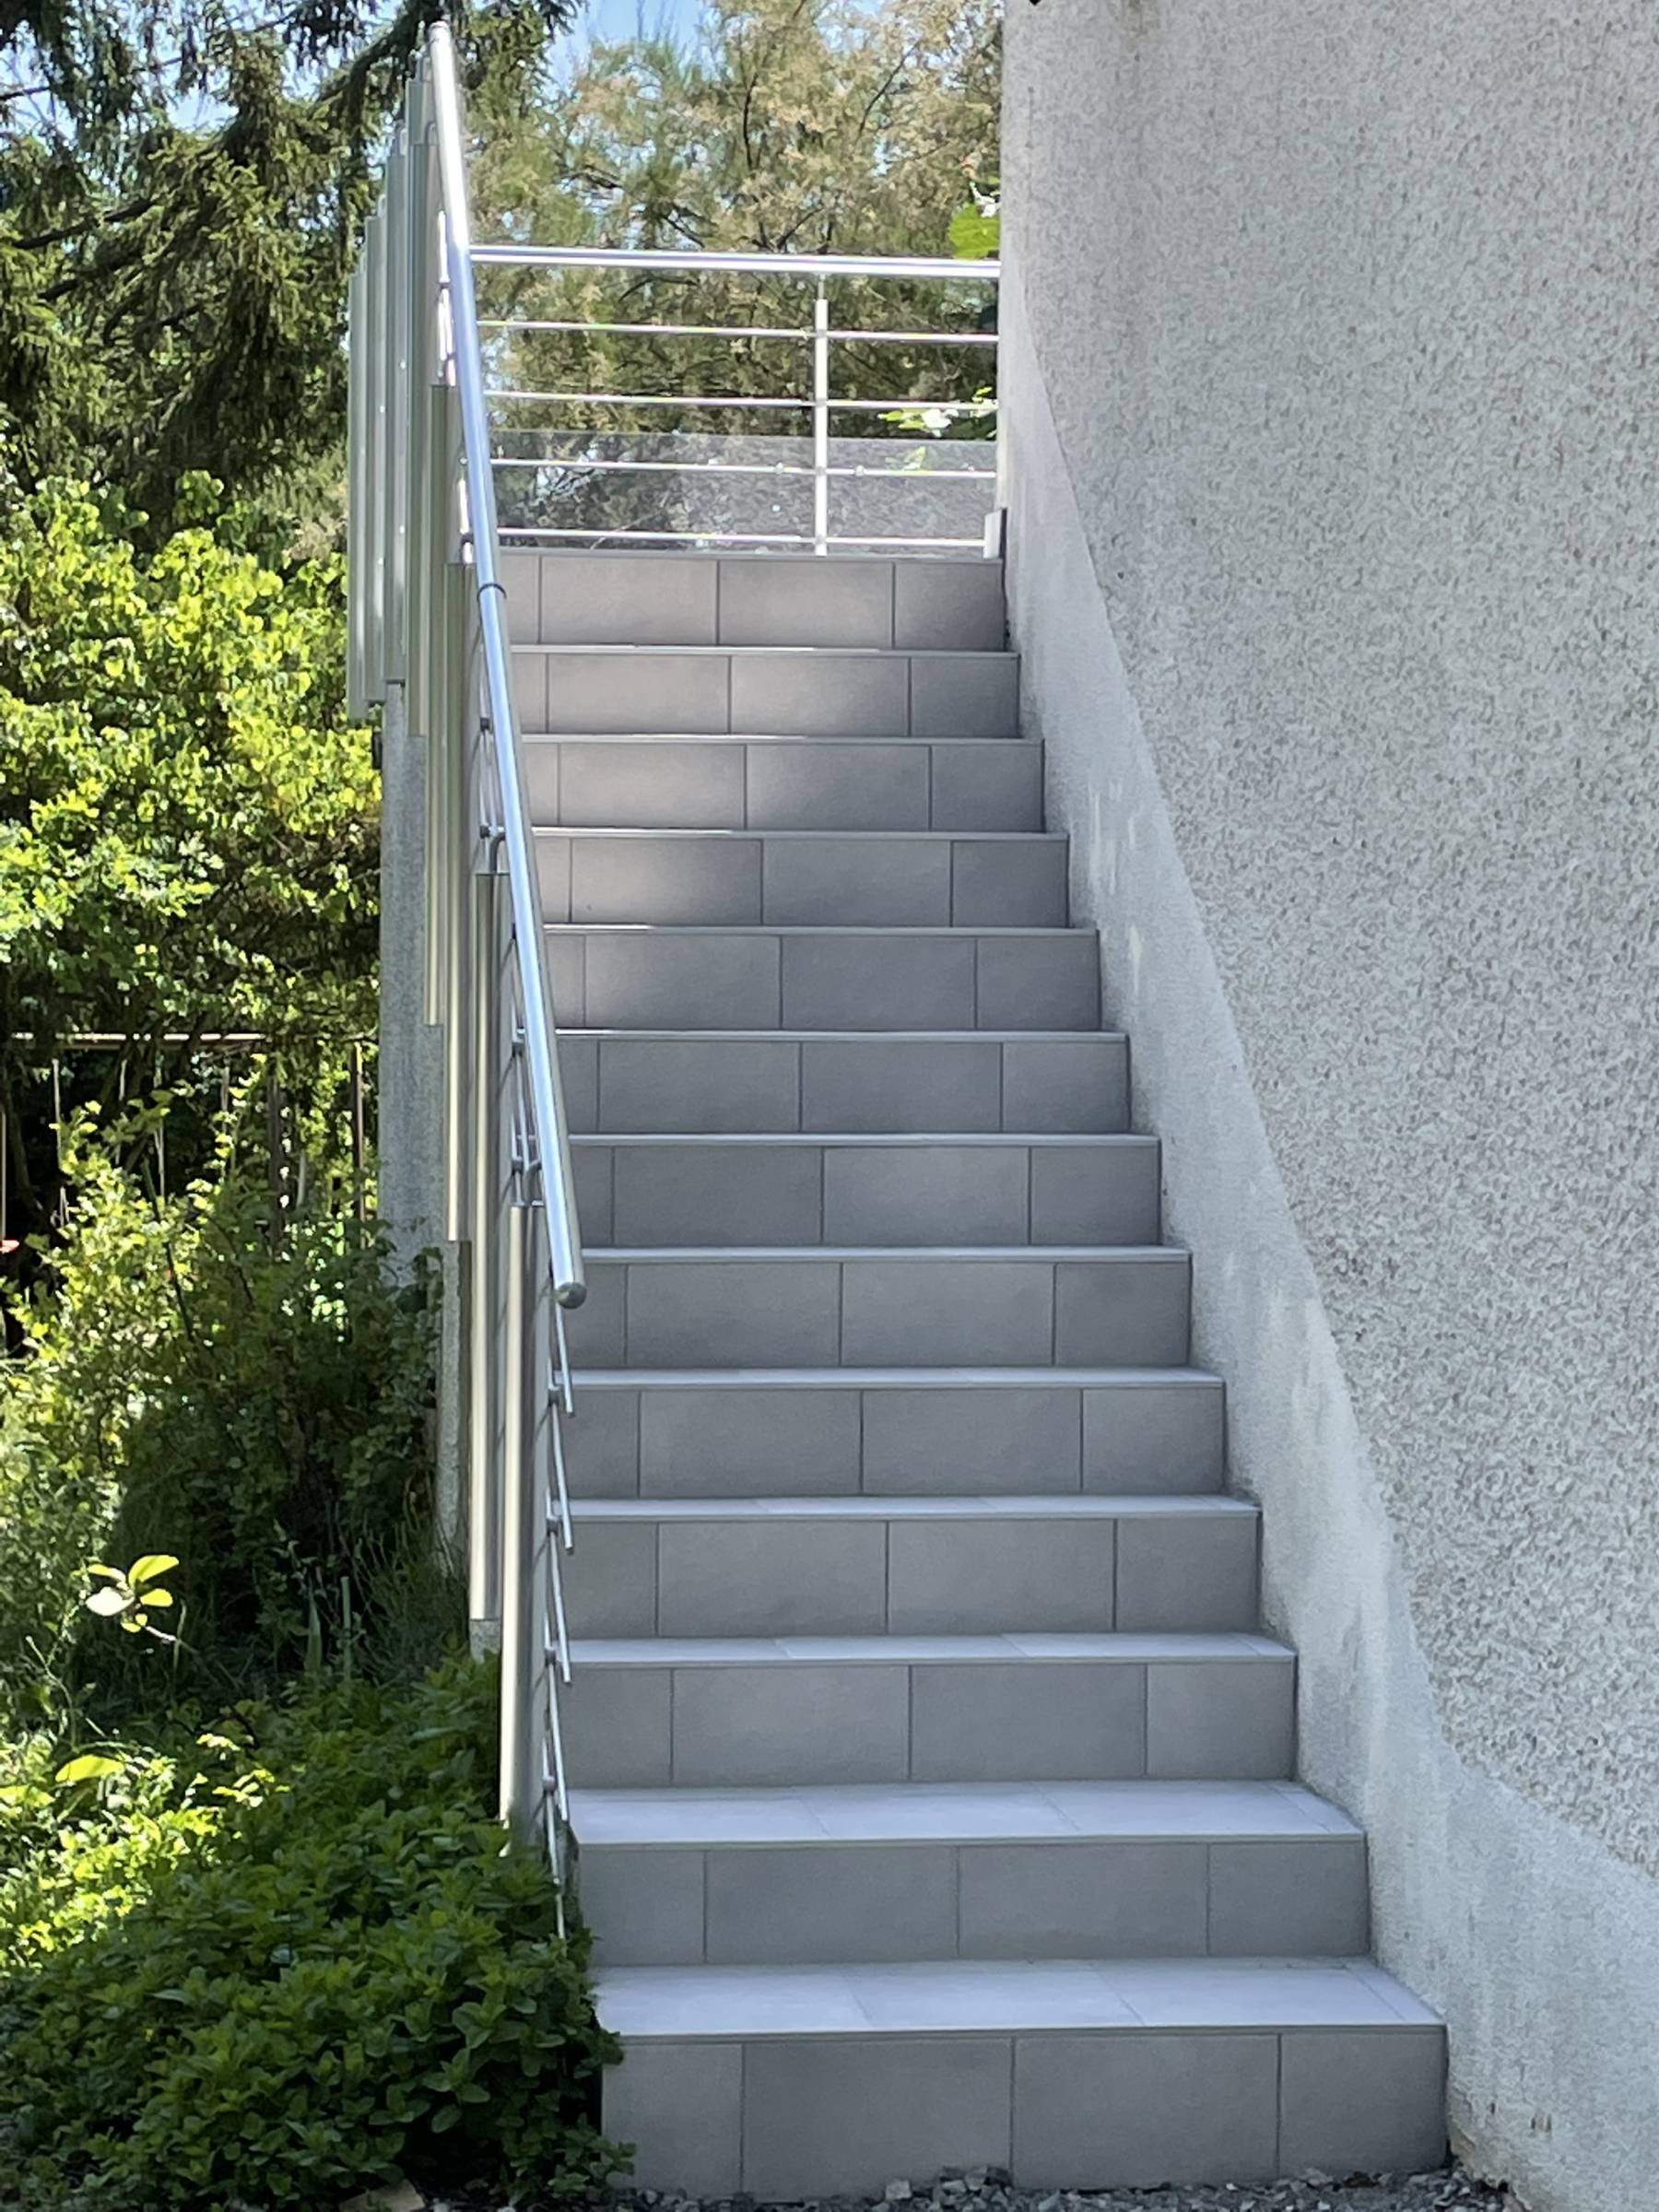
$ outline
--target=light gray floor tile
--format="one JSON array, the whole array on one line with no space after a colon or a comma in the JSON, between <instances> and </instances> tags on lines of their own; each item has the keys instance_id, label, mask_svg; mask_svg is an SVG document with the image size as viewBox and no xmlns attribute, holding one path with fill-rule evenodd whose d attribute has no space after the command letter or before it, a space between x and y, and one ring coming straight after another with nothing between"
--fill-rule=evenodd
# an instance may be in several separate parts
<instances>
[{"instance_id":1,"label":"light gray floor tile","mask_svg":"<svg viewBox=\"0 0 1659 2212\"><path fill-rule=\"evenodd\" d=\"M1004 1048L1004 1124L1008 1130L1085 1134L1120 1130L1127 1124L1127 1051L1123 1038L1082 1035L1075 1038L1012 1040Z\"/></svg>"},{"instance_id":2,"label":"light gray floor tile","mask_svg":"<svg viewBox=\"0 0 1659 2212\"><path fill-rule=\"evenodd\" d=\"M873 1492L959 1494L988 1488L1004 1493L1076 1488L1079 1430L1078 1392L1058 1384L1049 1390L1021 1387L886 1389L868 1393L865 1418L865 1488Z\"/></svg>"},{"instance_id":3,"label":"light gray floor tile","mask_svg":"<svg viewBox=\"0 0 1659 2212\"><path fill-rule=\"evenodd\" d=\"M1099 1020L1098 942L1090 933L980 939L977 975L977 1026L987 1029L1025 1030L1090 1030Z\"/></svg>"},{"instance_id":4,"label":"light gray floor tile","mask_svg":"<svg viewBox=\"0 0 1659 2212\"><path fill-rule=\"evenodd\" d=\"M945 926L951 921L951 853L947 842L931 838L812 835L770 839L765 851L764 920L781 925L858 926Z\"/></svg>"},{"instance_id":5,"label":"light gray floor tile","mask_svg":"<svg viewBox=\"0 0 1659 2212\"><path fill-rule=\"evenodd\" d=\"M605 1129L617 1133L762 1133L791 1131L798 1126L798 1046L784 1039L607 1039L599 1045L599 1107Z\"/></svg>"},{"instance_id":6,"label":"light gray floor tile","mask_svg":"<svg viewBox=\"0 0 1659 2212\"><path fill-rule=\"evenodd\" d=\"M847 1030L971 1029L974 1027L974 940L939 934L886 937L875 933L826 934L782 938L782 1027Z\"/></svg>"},{"instance_id":7,"label":"light gray floor tile","mask_svg":"<svg viewBox=\"0 0 1659 2212\"><path fill-rule=\"evenodd\" d=\"M1032 1365L1045 1363L1051 1353L1053 1269L1048 1262L972 1258L849 1260L844 1268L843 1357L851 1363L887 1366Z\"/></svg>"},{"instance_id":8,"label":"light gray floor tile","mask_svg":"<svg viewBox=\"0 0 1659 2212\"><path fill-rule=\"evenodd\" d=\"M732 645L840 646L890 648L893 641L893 563L880 559L822 559L805 563L775 559L729 559L720 564L720 641Z\"/></svg>"},{"instance_id":9,"label":"light gray floor tile","mask_svg":"<svg viewBox=\"0 0 1659 2212\"><path fill-rule=\"evenodd\" d=\"M889 744L797 740L751 744L747 749L747 818L750 828L783 830L894 830L929 828L929 761L926 748L903 739Z\"/></svg>"},{"instance_id":10,"label":"light gray floor tile","mask_svg":"<svg viewBox=\"0 0 1659 2212\"><path fill-rule=\"evenodd\" d=\"M822 1225L821 1171L818 1155L810 1147L782 1145L664 1145L618 1146L614 1160L615 1241L623 1245L746 1246L817 1244Z\"/></svg>"},{"instance_id":11,"label":"light gray floor tile","mask_svg":"<svg viewBox=\"0 0 1659 2212\"><path fill-rule=\"evenodd\" d=\"M785 1783L898 1781L905 1774L908 1729L908 1675L904 1666L773 1665L677 1669L674 1700L674 1781L693 1786L760 1785Z\"/></svg>"},{"instance_id":12,"label":"light gray floor tile","mask_svg":"<svg viewBox=\"0 0 1659 2212\"><path fill-rule=\"evenodd\" d=\"M895 561L894 643L902 649L1000 651L1006 640L1001 562L930 559Z\"/></svg>"},{"instance_id":13,"label":"light gray floor tile","mask_svg":"<svg viewBox=\"0 0 1659 2212\"><path fill-rule=\"evenodd\" d=\"M956 1943L956 1871L953 1853L947 1847L908 1844L735 1849L710 1853L708 1869L708 1955L712 1961L795 1963L949 1958Z\"/></svg>"},{"instance_id":14,"label":"light gray floor tile","mask_svg":"<svg viewBox=\"0 0 1659 2212\"><path fill-rule=\"evenodd\" d=\"M741 2185L741 2129L743 2049L737 2042L694 2041L630 2043L623 2064L604 2076L603 2124L611 2139L637 2146L630 2179L635 2186L681 2190L710 2195L734 2195Z\"/></svg>"},{"instance_id":15,"label":"light gray floor tile","mask_svg":"<svg viewBox=\"0 0 1659 2212\"><path fill-rule=\"evenodd\" d=\"M583 551L540 556L540 637L544 643L608 644L617 643L709 645L715 643L716 569L714 561L681 552L607 554Z\"/></svg>"},{"instance_id":16,"label":"light gray floor tile","mask_svg":"<svg viewBox=\"0 0 1659 2212\"><path fill-rule=\"evenodd\" d=\"M1218 1380L1185 1379L1169 1383L1142 1380L1083 1392L1083 1487L1090 1491L1163 1490L1203 1493L1218 1488L1223 1472L1225 1394Z\"/></svg>"},{"instance_id":17,"label":"light gray floor tile","mask_svg":"<svg viewBox=\"0 0 1659 2212\"><path fill-rule=\"evenodd\" d=\"M670 1780L670 1681L666 1670L624 1669L586 1666L561 1693L560 1710L567 1769L573 1785L595 1788L665 1786Z\"/></svg>"},{"instance_id":18,"label":"light gray floor tile","mask_svg":"<svg viewBox=\"0 0 1659 2212\"><path fill-rule=\"evenodd\" d=\"M1288 1663L1171 1661L1150 1666L1147 1688L1147 1773L1157 1778L1271 1778L1288 1775L1294 1769L1294 1668Z\"/></svg>"},{"instance_id":19,"label":"light gray floor tile","mask_svg":"<svg viewBox=\"0 0 1659 2212\"><path fill-rule=\"evenodd\" d=\"M697 1849L653 1850L613 1847L582 1850L578 1900L583 1920L594 1931L596 1965L697 1965L704 1959L704 1854Z\"/></svg>"},{"instance_id":20,"label":"light gray floor tile","mask_svg":"<svg viewBox=\"0 0 1659 2212\"><path fill-rule=\"evenodd\" d=\"M1216 1954L1300 1954L1352 1957L1364 1952L1369 1943L1366 1851L1359 1834L1302 1841L1286 1840L1217 1841L1210 1845L1210 1947Z\"/></svg>"},{"instance_id":21,"label":"light gray floor tile","mask_svg":"<svg viewBox=\"0 0 1659 2212\"><path fill-rule=\"evenodd\" d=\"M754 924L762 922L762 858L759 840L732 832L716 832L708 837L594 834L572 840L570 911L576 923L674 924Z\"/></svg>"},{"instance_id":22,"label":"light gray floor tile","mask_svg":"<svg viewBox=\"0 0 1659 2212\"><path fill-rule=\"evenodd\" d=\"M830 1147L824 1160L824 1234L827 1241L852 1245L1024 1244L1027 1235L1029 1153L1018 1146L954 1147L936 1140L925 1146Z\"/></svg>"},{"instance_id":23,"label":"light gray floor tile","mask_svg":"<svg viewBox=\"0 0 1659 2212\"><path fill-rule=\"evenodd\" d=\"M909 664L902 655L820 653L735 654L731 673L731 727L736 732L782 735L900 736L907 734L909 719Z\"/></svg>"},{"instance_id":24,"label":"light gray floor tile","mask_svg":"<svg viewBox=\"0 0 1659 2212\"><path fill-rule=\"evenodd\" d=\"M628 1290L628 1364L632 1367L696 1368L731 1360L735 1366L832 1366L838 1359L840 1287L838 1267L831 1262L746 1260L636 1262L629 1266Z\"/></svg>"},{"instance_id":25,"label":"light gray floor tile","mask_svg":"<svg viewBox=\"0 0 1659 2212\"><path fill-rule=\"evenodd\" d=\"M931 1520L894 1524L888 1538L888 1618L894 1632L1009 1631L1038 1627L1062 1631L1112 1629L1114 1531L1110 1522L1084 1525L1070 1520Z\"/></svg>"},{"instance_id":26,"label":"light gray floor tile","mask_svg":"<svg viewBox=\"0 0 1659 2212\"><path fill-rule=\"evenodd\" d=\"M1009 2136L1009 2051L1006 2038L864 2038L844 2042L776 2042L749 2049L745 2112L744 2189L762 2201L781 2201L830 2193L877 2193L895 2176L931 2179L941 2162L940 2145L955 2145L950 2157L966 2165L1006 2165Z\"/></svg>"},{"instance_id":27,"label":"light gray floor tile","mask_svg":"<svg viewBox=\"0 0 1659 2212\"><path fill-rule=\"evenodd\" d=\"M1171 1514L1128 1521L1120 1531L1117 1585L1117 1624L1125 1630L1251 1630L1259 1618L1256 1582L1257 1529L1253 1516Z\"/></svg>"},{"instance_id":28,"label":"light gray floor tile","mask_svg":"<svg viewBox=\"0 0 1659 2212\"><path fill-rule=\"evenodd\" d=\"M571 827L741 828L744 824L744 753L740 744L659 742L618 737L586 742L569 737L559 743L559 820Z\"/></svg>"},{"instance_id":29,"label":"light gray floor tile","mask_svg":"<svg viewBox=\"0 0 1659 2212\"><path fill-rule=\"evenodd\" d=\"M758 1519L701 1524L665 1524L660 1535L661 1574L660 1629L664 1635L879 1635L885 1628L886 1532L879 1524Z\"/></svg>"},{"instance_id":30,"label":"light gray floor tile","mask_svg":"<svg viewBox=\"0 0 1659 2212\"><path fill-rule=\"evenodd\" d=\"M802 1125L805 1129L836 1133L995 1131L999 1121L999 1045L993 1040L872 1037L804 1041L801 1049Z\"/></svg>"},{"instance_id":31,"label":"light gray floor tile","mask_svg":"<svg viewBox=\"0 0 1659 2212\"><path fill-rule=\"evenodd\" d=\"M1422 2171L1439 2166L1445 2154L1444 2084L1445 2062L1443 2036L1435 2027L1379 2033L1294 2033L1282 2037L1280 2163L1285 2171L1318 2167L1372 2171Z\"/></svg>"},{"instance_id":32,"label":"light gray floor tile","mask_svg":"<svg viewBox=\"0 0 1659 2212\"><path fill-rule=\"evenodd\" d=\"M1088 2189L1180 2183L1267 2180L1277 2172L1276 2111L1277 2055L1273 2035L1113 2035L1090 2038L1066 2035L1021 2037L1016 2048L1014 2167L1020 2186Z\"/></svg>"},{"instance_id":33,"label":"light gray floor tile","mask_svg":"<svg viewBox=\"0 0 1659 2212\"><path fill-rule=\"evenodd\" d=\"M1063 1959L1203 1955L1205 1950L1207 1845L1160 1841L1060 1842L1048 1839L1037 1842L964 1846L960 1855L960 1947L963 1956L989 1959Z\"/></svg>"},{"instance_id":34,"label":"light gray floor tile","mask_svg":"<svg viewBox=\"0 0 1659 2212\"><path fill-rule=\"evenodd\" d=\"M778 1495L857 1489L860 1413L856 1390L708 1389L654 1389L643 1394L641 1419L641 1480L645 1495L717 1497L759 1491Z\"/></svg>"},{"instance_id":35,"label":"light gray floor tile","mask_svg":"<svg viewBox=\"0 0 1659 2212\"><path fill-rule=\"evenodd\" d=\"M1136 1665L1041 1665L1026 1661L1006 1665L918 1665L913 1672L912 1777L918 1781L1038 1781L1081 1776L1106 1778L1139 1774L1145 1768L1145 1676Z\"/></svg>"}]
</instances>

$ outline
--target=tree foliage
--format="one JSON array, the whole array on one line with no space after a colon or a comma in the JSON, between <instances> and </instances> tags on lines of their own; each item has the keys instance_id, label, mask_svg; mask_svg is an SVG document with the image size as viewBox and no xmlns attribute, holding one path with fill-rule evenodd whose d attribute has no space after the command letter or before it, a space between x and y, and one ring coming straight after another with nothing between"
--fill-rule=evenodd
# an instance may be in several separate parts
<instances>
[{"instance_id":1,"label":"tree foliage","mask_svg":"<svg viewBox=\"0 0 1659 2212\"><path fill-rule=\"evenodd\" d=\"M441 11L434 0L400 0L388 11L346 0L179 0L164 9L131 9L120 0L0 0L0 419L31 474L73 473L114 487L164 531L181 478L206 465L238 496L266 500L275 536L331 500L344 416L345 283L375 186L375 166L425 24L448 12L485 105L509 106L540 64L548 34L569 23L576 0L498 0Z\"/></svg>"}]
</instances>

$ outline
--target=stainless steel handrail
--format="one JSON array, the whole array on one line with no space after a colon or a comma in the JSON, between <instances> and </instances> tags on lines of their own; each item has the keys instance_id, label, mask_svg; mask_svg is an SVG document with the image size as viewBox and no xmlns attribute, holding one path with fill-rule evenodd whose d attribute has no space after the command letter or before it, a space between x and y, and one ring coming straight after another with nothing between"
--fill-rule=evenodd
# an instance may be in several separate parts
<instances>
[{"instance_id":1,"label":"stainless steel handrail","mask_svg":"<svg viewBox=\"0 0 1659 2212\"><path fill-rule=\"evenodd\" d=\"M473 567L479 614L514 937L523 994L524 1051L539 1147L536 1162L547 1218L555 1298L562 1308L581 1305L586 1290L574 1194L574 1172L559 1072L550 988L543 940L539 887L523 767L514 724L505 589L497 566L499 543L489 429L473 269L474 261L460 99L450 29L440 22L429 33L437 145L442 185L453 366L460 406Z\"/></svg>"}]
</instances>

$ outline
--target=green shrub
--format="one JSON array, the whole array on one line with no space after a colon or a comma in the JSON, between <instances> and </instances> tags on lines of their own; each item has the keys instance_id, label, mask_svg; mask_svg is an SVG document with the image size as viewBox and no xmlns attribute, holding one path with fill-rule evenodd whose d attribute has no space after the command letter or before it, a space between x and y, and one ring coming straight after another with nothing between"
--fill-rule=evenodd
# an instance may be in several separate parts
<instances>
[{"instance_id":1,"label":"green shrub","mask_svg":"<svg viewBox=\"0 0 1659 2212\"><path fill-rule=\"evenodd\" d=\"M41 1776L15 1783L12 1835L36 1838L19 1871L0 1882L0 2201L43 2208L84 2202L117 2212L205 2212L232 2203L300 2212L403 2173L429 2185L534 2178L547 2194L585 2194L616 2162L590 2122L600 2068L617 2053L593 2018L585 1986L586 1938L558 1936L554 1882L536 1853L508 1846L488 1814L494 1686L489 1670L457 1660L412 1693L350 1686L312 1695L248 1751L211 1737L190 1761L133 1759L116 1781L80 1785L104 1797L47 1845L23 1796Z\"/></svg>"},{"instance_id":2,"label":"green shrub","mask_svg":"<svg viewBox=\"0 0 1659 2212\"><path fill-rule=\"evenodd\" d=\"M300 1215L272 1250L264 1195L237 1176L159 1202L87 1142L72 1156L78 1196L66 1233L53 1248L51 1281L17 1311L24 1348L0 1371L0 1685L15 1719L41 1721L68 1689L101 1721L182 1698L215 1704L269 1688L321 1647L331 1660L358 1648L371 1664L382 1622L429 1665L453 1618L441 1616L423 1640L393 1617L425 1592L441 1613L447 1593L432 1564L430 1440L432 1278L422 1271L408 1288L393 1281L381 1237L348 1218ZM180 1643L167 1653L116 1635L82 1611L87 1561L174 1553Z\"/></svg>"}]
</instances>

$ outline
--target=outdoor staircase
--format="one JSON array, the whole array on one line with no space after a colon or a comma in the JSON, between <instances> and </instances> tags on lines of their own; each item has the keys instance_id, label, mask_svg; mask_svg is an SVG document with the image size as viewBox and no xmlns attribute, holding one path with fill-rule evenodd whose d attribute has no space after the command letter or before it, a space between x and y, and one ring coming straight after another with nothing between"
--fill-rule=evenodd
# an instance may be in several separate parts
<instances>
[{"instance_id":1,"label":"outdoor staircase","mask_svg":"<svg viewBox=\"0 0 1659 2212\"><path fill-rule=\"evenodd\" d=\"M1423 2168L1443 2155L1442 2032L1434 2014L1370 1962L1364 1840L1346 1816L1294 1783L1294 1654L1258 1628L1255 1507L1224 1493L1222 1384L1189 1365L1188 1256L1161 1242L1159 1145L1128 1130L1126 1040L1100 1028L1097 939L1068 925L1065 840L1043 830L1041 747L1021 739L995 562L625 553L508 557L515 688L550 944L591 1291L571 1324L578 1412L569 1442L577 1541L568 1581L575 1675L560 1700L582 1910L595 1931L599 2009L628 2052L606 2088L605 2127L636 2145L639 2184L774 2201L872 2189L947 2167L1006 2167L1021 2185L1071 2187Z\"/></svg>"}]
</instances>

